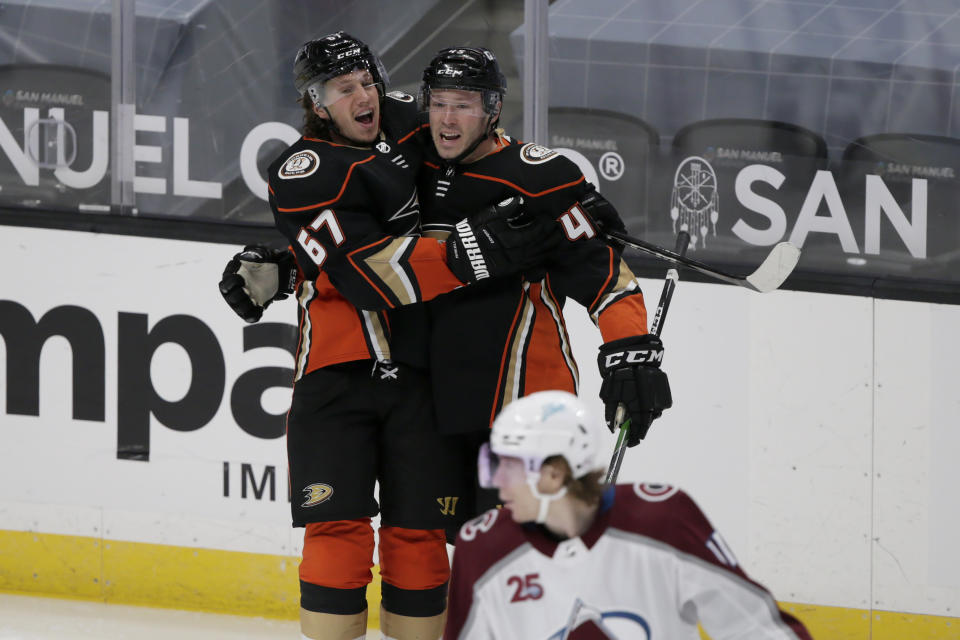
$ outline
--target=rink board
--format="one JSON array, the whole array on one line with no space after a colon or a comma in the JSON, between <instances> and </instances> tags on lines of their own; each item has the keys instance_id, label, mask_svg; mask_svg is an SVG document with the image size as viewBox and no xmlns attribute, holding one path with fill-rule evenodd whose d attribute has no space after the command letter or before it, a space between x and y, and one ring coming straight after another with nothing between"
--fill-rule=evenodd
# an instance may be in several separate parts
<instances>
[{"instance_id":1,"label":"rink board","mask_svg":"<svg viewBox=\"0 0 960 640\"><path fill-rule=\"evenodd\" d=\"M953 618L960 609L960 518L949 487L960 486L960 474L950 453L960 450L956 427L960 407L951 386L960 346L952 327L960 326L960 311L950 306L787 291L761 295L728 286L680 282L663 335L675 402L641 446L628 453L620 479L670 482L686 488L723 533L750 574L812 621L824 611L869 622L875 637L905 620L919 628ZM85 418L75 417L71 345L63 336L47 339L33 362L12 362L14 377L39 367L37 412L31 415L23 384L13 386L21 395L11 400L7 366L0 366L0 541L5 552L23 534L37 535L38 545L17 543L20 553L0 555L0 589L51 592L78 597L143 602L120 588L92 587L77 575L107 575L121 543L129 557L142 555L142 594L155 594L153 605L216 609L199 587L170 591L160 583L176 574L159 568L198 565L197 574L217 586L218 553L252 555L258 574L223 597L244 604L236 610L258 615L250 588L265 586L262 602L296 596L295 561L300 552L303 531L290 529L283 437L252 435L237 423L231 408L245 375L266 368L292 368L292 356L280 346L244 347L245 326L226 308L215 289L223 264L236 249L225 245L2 226L0 230L0 268L5 276L0 301L35 322L62 314L102 342L102 365L83 371L103 395L101 418L87 398L81 402ZM148 412L149 461L117 458L121 413L142 417L143 405L174 404L188 396L192 399L174 418ZM581 309L568 304L572 339L582 375L582 395L594 404L599 383L593 364L599 337ZM29 566L50 566L42 556L51 539L77 541L41 589L31 589ZM180 326L202 350L191 352L174 342L157 345L144 366L143 338L156 328ZM140 358L156 398L129 398L117 369ZM262 410L281 415L290 391L277 387L262 394ZM269 308L262 322L288 325L294 320L291 302ZM4 363L12 350L5 342L31 339L18 324L0 344ZM191 369L200 353L223 363L200 362L203 379L193 384ZM656 304L661 282L643 280L649 307ZM288 578L290 592L275 591Z\"/></svg>"}]
</instances>

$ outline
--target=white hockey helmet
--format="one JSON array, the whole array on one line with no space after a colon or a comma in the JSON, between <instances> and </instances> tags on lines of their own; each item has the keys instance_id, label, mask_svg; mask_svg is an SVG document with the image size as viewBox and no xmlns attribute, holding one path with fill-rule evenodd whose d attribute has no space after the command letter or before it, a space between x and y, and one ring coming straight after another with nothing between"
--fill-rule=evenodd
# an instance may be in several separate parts
<instances>
[{"instance_id":1,"label":"white hockey helmet","mask_svg":"<svg viewBox=\"0 0 960 640\"><path fill-rule=\"evenodd\" d=\"M482 446L479 463L480 486L491 487L499 456L509 456L522 459L528 479L536 483L543 462L550 456L562 455L570 466L574 478L579 478L600 468L597 433L599 424L584 403L571 393L564 391L541 391L519 399L508 405L497 417L492 427L489 443Z\"/></svg>"}]
</instances>

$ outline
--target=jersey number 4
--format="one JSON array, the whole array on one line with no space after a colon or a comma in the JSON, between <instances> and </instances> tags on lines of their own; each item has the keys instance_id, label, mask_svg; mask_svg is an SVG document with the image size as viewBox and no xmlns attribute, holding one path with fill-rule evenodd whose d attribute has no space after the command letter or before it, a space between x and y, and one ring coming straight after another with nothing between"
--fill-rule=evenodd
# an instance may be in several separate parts
<instances>
[{"instance_id":1,"label":"jersey number 4","mask_svg":"<svg viewBox=\"0 0 960 640\"><path fill-rule=\"evenodd\" d=\"M344 234L332 209L325 209L315 218L308 228L314 231L319 231L322 226L326 225L334 242L338 246L342 244L345 238ZM306 228L301 229L296 239L319 268L327 258L327 252L319 241L309 233Z\"/></svg>"},{"instance_id":2,"label":"jersey number 4","mask_svg":"<svg viewBox=\"0 0 960 640\"><path fill-rule=\"evenodd\" d=\"M540 599L543 595L543 589L539 582L540 578L539 573L533 573L522 576L516 575L510 577L507 581L507 586L513 586L515 590L510 602L520 602L526 600L535 600Z\"/></svg>"},{"instance_id":3,"label":"jersey number 4","mask_svg":"<svg viewBox=\"0 0 960 640\"><path fill-rule=\"evenodd\" d=\"M596 236L596 232L592 224L583 210L576 204L570 209L558 218L563 227L565 234L570 241L574 241L581 237L590 239Z\"/></svg>"}]
</instances>

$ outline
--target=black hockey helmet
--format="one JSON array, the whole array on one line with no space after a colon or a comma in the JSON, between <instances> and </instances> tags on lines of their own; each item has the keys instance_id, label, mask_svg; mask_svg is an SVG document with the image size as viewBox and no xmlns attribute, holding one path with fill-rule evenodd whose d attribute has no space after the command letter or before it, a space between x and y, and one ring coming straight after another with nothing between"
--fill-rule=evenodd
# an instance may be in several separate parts
<instances>
[{"instance_id":1,"label":"black hockey helmet","mask_svg":"<svg viewBox=\"0 0 960 640\"><path fill-rule=\"evenodd\" d=\"M497 106L506 92L506 78L501 72L495 56L491 50L481 47L453 47L439 51L424 70L419 98L421 110L428 109L431 89L455 89L481 92L484 111L489 115L498 117Z\"/></svg>"},{"instance_id":2,"label":"black hockey helmet","mask_svg":"<svg viewBox=\"0 0 960 640\"><path fill-rule=\"evenodd\" d=\"M314 104L324 106L324 83L331 79L358 69L364 69L369 71L378 87L381 98L384 94L388 83L387 74L378 56L372 52L366 44L343 31L339 31L321 38L310 41L301 46L296 55L294 65L294 84L301 97L305 94L309 95Z\"/></svg>"}]
</instances>

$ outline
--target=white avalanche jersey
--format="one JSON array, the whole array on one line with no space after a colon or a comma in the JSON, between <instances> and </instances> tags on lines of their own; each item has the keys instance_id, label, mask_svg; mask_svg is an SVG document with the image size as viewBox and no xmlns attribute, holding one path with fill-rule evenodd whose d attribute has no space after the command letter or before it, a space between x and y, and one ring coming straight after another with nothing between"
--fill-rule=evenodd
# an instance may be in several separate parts
<instances>
[{"instance_id":1,"label":"white avalanche jersey","mask_svg":"<svg viewBox=\"0 0 960 640\"><path fill-rule=\"evenodd\" d=\"M608 489L594 524L582 537L558 541L540 526L515 524L509 513L492 510L463 526L457 541L450 586L448 616L443 640L698 640L697 621L714 640L741 639L806 640L812 638L799 621L779 609L770 593L744 573L730 549L690 497L678 489L663 485L621 485Z\"/></svg>"}]
</instances>

